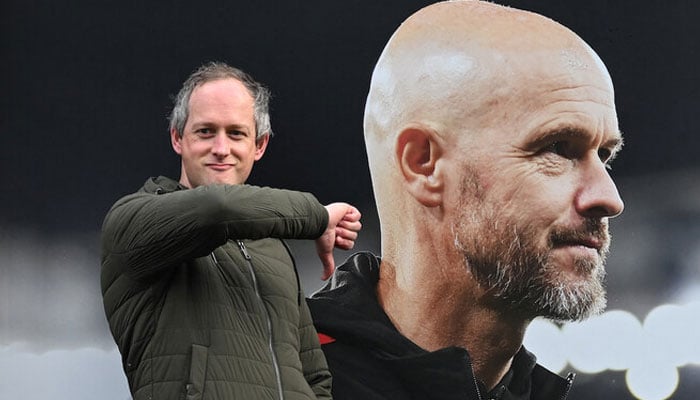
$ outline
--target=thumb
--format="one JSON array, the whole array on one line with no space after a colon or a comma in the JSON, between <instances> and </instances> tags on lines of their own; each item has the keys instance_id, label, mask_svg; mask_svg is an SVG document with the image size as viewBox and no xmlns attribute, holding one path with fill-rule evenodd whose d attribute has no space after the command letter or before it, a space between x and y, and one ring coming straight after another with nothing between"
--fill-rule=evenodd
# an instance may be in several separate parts
<instances>
[{"instance_id":1,"label":"thumb","mask_svg":"<svg viewBox=\"0 0 700 400\"><path fill-rule=\"evenodd\" d=\"M323 267L323 271L321 279L325 281L331 277L335 269L335 263L332 251L324 254L319 254L319 257L322 263Z\"/></svg>"}]
</instances>

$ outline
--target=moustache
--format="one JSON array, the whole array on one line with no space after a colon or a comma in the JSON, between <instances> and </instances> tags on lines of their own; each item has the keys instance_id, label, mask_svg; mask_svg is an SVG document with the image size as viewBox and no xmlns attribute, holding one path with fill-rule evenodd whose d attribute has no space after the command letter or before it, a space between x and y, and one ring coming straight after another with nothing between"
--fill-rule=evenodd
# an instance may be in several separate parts
<instances>
[{"instance_id":1,"label":"moustache","mask_svg":"<svg viewBox=\"0 0 700 400\"><path fill-rule=\"evenodd\" d=\"M553 228L549 236L549 243L551 247L567 245L581 245L597 249L598 253L602 255L606 254L609 248L610 238L607 221L594 219L586 219L579 226L571 227L569 226L565 227L561 226Z\"/></svg>"}]
</instances>

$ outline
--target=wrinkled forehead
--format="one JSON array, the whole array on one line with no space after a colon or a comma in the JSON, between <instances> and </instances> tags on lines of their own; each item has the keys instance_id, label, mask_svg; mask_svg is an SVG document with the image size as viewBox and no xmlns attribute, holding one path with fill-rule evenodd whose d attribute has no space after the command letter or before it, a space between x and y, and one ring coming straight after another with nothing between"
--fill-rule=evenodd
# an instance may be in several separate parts
<instances>
[{"instance_id":1,"label":"wrinkled forehead","mask_svg":"<svg viewBox=\"0 0 700 400\"><path fill-rule=\"evenodd\" d=\"M556 47L543 47L524 50L492 51L490 55L482 58L485 64L482 70L487 73L482 77L487 84L501 84L524 89L535 89L552 85L560 86L564 88L571 86L594 86L601 90L601 95L609 96L611 101L614 93L612 81L606 68L598 56L583 42Z\"/></svg>"}]
</instances>

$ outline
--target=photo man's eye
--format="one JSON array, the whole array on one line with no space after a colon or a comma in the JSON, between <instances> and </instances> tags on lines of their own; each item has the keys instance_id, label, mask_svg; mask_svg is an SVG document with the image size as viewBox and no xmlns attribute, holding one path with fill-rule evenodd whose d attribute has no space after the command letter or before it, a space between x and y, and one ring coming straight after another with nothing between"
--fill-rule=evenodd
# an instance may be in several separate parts
<instances>
[{"instance_id":1,"label":"photo man's eye","mask_svg":"<svg viewBox=\"0 0 700 400\"><path fill-rule=\"evenodd\" d=\"M611 169L612 167L611 165L615 158L617 154L617 152L611 149L607 148L602 148L598 150L598 157L599 157L601 161L605 163L606 168Z\"/></svg>"},{"instance_id":2,"label":"photo man's eye","mask_svg":"<svg viewBox=\"0 0 700 400\"><path fill-rule=\"evenodd\" d=\"M558 141L548 145L548 146L544 148L545 153L546 152L553 153L564 157L568 157L568 147L569 147L567 143L563 141Z\"/></svg>"},{"instance_id":3,"label":"photo man's eye","mask_svg":"<svg viewBox=\"0 0 700 400\"><path fill-rule=\"evenodd\" d=\"M602 148L598 150L598 155L600 159L604 162L606 162L610 160L612 155L612 151L610 149L604 148Z\"/></svg>"}]
</instances>

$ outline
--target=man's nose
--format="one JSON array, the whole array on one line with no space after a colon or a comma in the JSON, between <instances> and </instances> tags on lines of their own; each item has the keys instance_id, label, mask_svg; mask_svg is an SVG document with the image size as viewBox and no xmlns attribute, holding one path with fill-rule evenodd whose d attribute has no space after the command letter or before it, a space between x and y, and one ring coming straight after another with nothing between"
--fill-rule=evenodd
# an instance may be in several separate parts
<instances>
[{"instance_id":1,"label":"man's nose","mask_svg":"<svg viewBox=\"0 0 700 400\"><path fill-rule=\"evenodd\" d=\"M577 212L582 215L593 218L614 217L620 214L624 208L624 204L616 186L609 174L605 164L601 161L597 159L590 163L582 175L582 183L576 201Z\"/></svg>"},{"instance_id":2,"label":"man's nose","mask_svg":"<svg viewBox=\"0 0 700 400\"><path fill-rule=\"evenodd\" d=\"M212 153L218 156L227 156L230 152L228 137L225 133L218 132L213 139L212 149Z\"/></svg>"}]
</instances>

